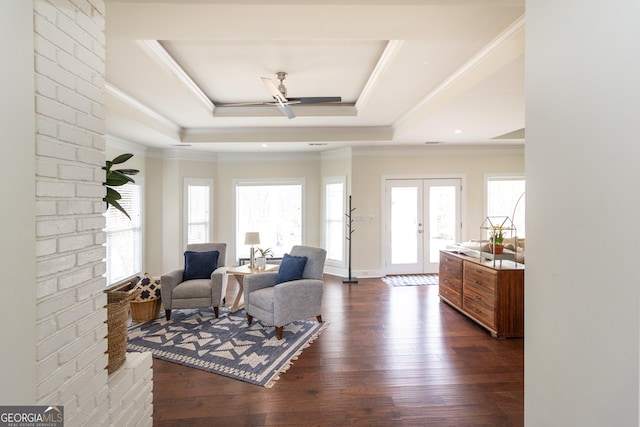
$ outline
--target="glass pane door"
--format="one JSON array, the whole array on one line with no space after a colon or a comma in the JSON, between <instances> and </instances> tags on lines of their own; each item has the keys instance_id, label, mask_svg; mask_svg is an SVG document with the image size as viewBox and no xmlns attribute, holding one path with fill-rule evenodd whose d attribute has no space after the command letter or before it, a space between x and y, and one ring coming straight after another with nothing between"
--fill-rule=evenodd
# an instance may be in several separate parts
<instances>
[{"instance_id":1,"label":"glass pane door","mask_svg":"<svg viewBox=\"0 0 640 427\"><path fill-rule=\"evenodd\" d=\"M447 184L443 185L435 182L428 184L429 200L429 229L428 233L429 243L429 255L428 264L431 264L425 269L432 270L439 262L439 251L447 246L456 242L457 231L460 229L458 215L456 215L458 203L458 197L460 193L456 185Z\"/></svg>"},{"instance_id":2,"label":"glass pane door","mask_svg":"<svg viewBox=\"0 0 640 427\"><path fill-rule=\"evenodd\" d=\"M421 211L422 199L422 182L404 182L402 186L396 184L390 188L391 206L390 224L391 230L391 264L396 265L415 265L421 257L421 245L419 241L420 233L423 231L417 232L423 225L419 222L422 215Z\"/></svg>"},{"instance_id":3,"label":"glass pane door","mask_svg":"<svg viewBox=\"0 0 640 427\"><path fill-rule=\"evenodd\" d=\"M387 224L385 224L386 245L385 270L387 274L411 274L434 273L438 272L439 250L458 240L461 226L460 215L460 179L420 179L416 180L388 180L386 184Z\"/></svg>"}]
</instances>

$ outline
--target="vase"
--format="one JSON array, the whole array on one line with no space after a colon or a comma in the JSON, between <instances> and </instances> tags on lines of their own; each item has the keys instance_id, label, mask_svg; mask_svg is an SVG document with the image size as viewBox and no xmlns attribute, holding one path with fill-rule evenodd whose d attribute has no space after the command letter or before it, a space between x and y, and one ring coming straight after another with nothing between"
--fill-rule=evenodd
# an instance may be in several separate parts
<instances>
[{"instance_id":1,"label":"vase","mask_svg":"<svg viewBox=\"0 0 640 427\"><path fill-rule=\"evenodd\" d=\"M255 259L256 263L256 268L260 270L264 270L266 265L266 258L264 257L259 257Z\"/></svg>"},{"instance_id":2,"label":"vase","mask_svg":"<svg viewBox=\"0 0 640 427\"><path fill-rule=\"evenodd\" d=\"M490 245L490 249L492 253L497 254L502 254L504 249L504 246L502 245Z\"/></svg>"}]
</instances>

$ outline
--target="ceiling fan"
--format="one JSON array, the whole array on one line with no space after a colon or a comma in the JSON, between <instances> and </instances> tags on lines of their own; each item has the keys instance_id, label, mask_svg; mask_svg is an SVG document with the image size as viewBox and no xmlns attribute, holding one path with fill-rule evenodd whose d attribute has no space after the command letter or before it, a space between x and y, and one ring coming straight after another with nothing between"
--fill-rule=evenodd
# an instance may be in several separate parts
<instances>
[{"instance_id":1,"label":"ceiling fan","mask_svg":"<svg viewBox=\"0 0 640 427\"><path fill-rule=\"evenodd\" d=\"M280 71L275 74L280 83L278 86L268 77L261 77L269 93L273 98L274 102L255 102L228 104L222 106L237 106L260 105L275 105L287 118L292 119L296 117L290 105L301 104L309 104L332 103L341 102L341 97L309 97L287 98L287 88L283 85L288 73Z\"/></svg>"}]
</instances>

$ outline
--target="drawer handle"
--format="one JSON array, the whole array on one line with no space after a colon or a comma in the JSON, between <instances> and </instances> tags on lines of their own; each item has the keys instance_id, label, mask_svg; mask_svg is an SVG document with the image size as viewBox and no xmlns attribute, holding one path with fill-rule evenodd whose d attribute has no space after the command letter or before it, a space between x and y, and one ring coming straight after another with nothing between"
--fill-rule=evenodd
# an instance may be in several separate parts
<instances>
[{"instance_id":1,"label":"drawer handle","mask_svg":"<svg viewBox=\"0 0 640 427\"><path fill-rule=\"evenodd\" d=\"M479 314L480 313L481 313L479 309L473 309L474 312Z\"/></svg>"},{"instance_id":2,"label":"drawer handle","mask_svg":"<svg viewBox=\"0 0 640 427\"><path fill-rule=\"evenodd\" d=\"M483 298L477 295L474 295L474 298L479 301L483 300L481 299Z\"/></svg>"},{"instance_id":3,"label":"drawer handle","mask_svg":"<svg viewBox=\"0 0 640 427\"><path fill-rule=\"evenodd\" d=\"M443 282L448 284L449 283L451 282L447 279L446 278Z\"/></svg>"},{"instance_id":4,"label":"drawer handle","mask_svg":"<svg viewBox=\"0 0 640 427\"><path fill-rule=\"evenodd\" d=\"M482 285L482 282L477 280L474 282L474 283L478 285Z\"/></svg>"}]
</instances>

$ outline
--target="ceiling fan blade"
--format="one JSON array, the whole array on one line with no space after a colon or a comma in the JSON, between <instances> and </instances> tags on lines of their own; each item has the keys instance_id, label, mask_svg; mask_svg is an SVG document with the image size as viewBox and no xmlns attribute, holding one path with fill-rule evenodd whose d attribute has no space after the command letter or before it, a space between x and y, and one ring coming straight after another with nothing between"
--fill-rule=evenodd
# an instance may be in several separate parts
<instances>
[{"instance_id":1,"label":"ceiling fan blade","mask_svg":"<svg viewBox=\"0 0 640 427\"><path fill-rule=\"evenodd\" d=\"M296 117L291 107L288 103L288 99L282 94L278 88L271 79L266 77L262 77L263 82L267 88L269 92L274 99L277 107L288 119L292 119Z\"/></svg>"},{"instance_id":2,"label":"ceiling fan blade","mask_svg":"<svg viewBox=\"0 0 640 427\"><path fill-rule=\"evenodd\" d=\"M283 102L288 102L287 98L283 95L272 80L266 77L262 77L262 80L266 87L269 92L274 99L279 100Z\"/></svg>"},{"instance_id":3,"label":"ceiling fan blade","mask_svg":"<svg viewBox=\"0 0 640 427\"><path fill-rule=\"evenodd\" d=\"M288 98L289 102L297 101L301 104L307 104L330 103L337 103L341 102L341 97L303 97L299 98Z\"/></svg>"},{"instance_id":4,"label":"ceiling fan blade","mask_svg":"<svg viewBox=\"0 0 640 427\"><path fill-rule=\"evenodd\" d=\"M279 101L276 105L279 110L289 119L292 119L296 117L290 105L280 102Z\"/></svg>"},{"instance_id":5,"label":"ceiling fan blade","mask_svg":"<svg viewBox=\"0 0 640 427\"><path fill-rule=\"evenodd\" d=\"M275 105L275 103L273 102L269 102L257 101L255 102L246 102L232 103L216 104L216 106L223 107L236 107L249 106L270 105Z\"/></svg>"}]
</instances>

